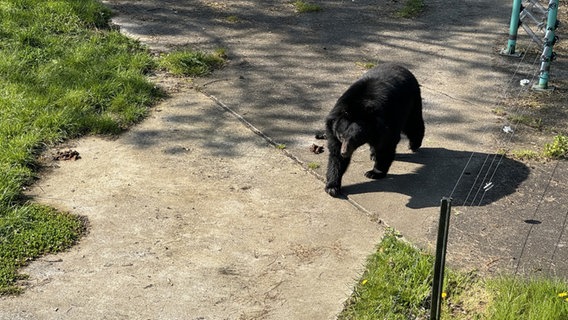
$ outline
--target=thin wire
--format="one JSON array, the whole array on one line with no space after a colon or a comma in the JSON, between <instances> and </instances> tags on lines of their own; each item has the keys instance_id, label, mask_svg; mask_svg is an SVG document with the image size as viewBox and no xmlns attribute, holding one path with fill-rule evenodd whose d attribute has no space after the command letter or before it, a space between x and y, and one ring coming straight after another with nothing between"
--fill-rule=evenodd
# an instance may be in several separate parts
<instances>
[{"instance_id":1,"label":"thin wire","mask_svg":"<svg viewBox=\"0 0 568 320\"><path fill-rule=\"evenodd\" d=\"M493 173L489 180L489 181L493 181L493 179L497 171L497 170L501 164L504 156L502 153L501 155ZM479 201L478 206L481 205L484 198L486 194L489 189L484 189L484 191Z\"/></svg>"},{"instance_id":2,"label":"thin wire","mask_svg":"<svg viewBox=\"0 0 568 320\"><path fill-rule=\"evenodd\" d=\"M452 197L460 181L465 174L467 168L471 162L472 159L475 153L476 152L472 152L466 164L463 169L454 186L449 196L449 198L453 198Z\"/></svg>"},{"instance_id":3,"label":"thin wire","mask_svg":"<svg viewBox=\"0 0 568 320\"><path fill-rule=\"evenodd\" d=\"M544 197L546 193L547 193L552 180L556 172L559 162L559 160L557 160L554 168L549 178L545 188L542 193L535 209L532 216L533 221L536 218L538 210L539 210L541 205L544 200ZM516 266L514 274L516 275L520 266L522 257L523 257L530 235L532 232L534 225L535 224L531 224L523 243L522 247L521 252L517 261L517 266Z\"/></svg>"},{"instance_id":4,"label":"thin wire","mask_svg":"<svg viewBox=\"0 0 568 320\"><path fill-rule=\"evenodd\" d=\"M515 70L507 83L506 83L503 95L507 97L508 90L507 88L511 87L513 82L519 71L521 66L525 59L528 51L528 49L522 54L520 61L517 64ZM453 187L449 197L451 198L454 194L465 173L467 168L471 162L476 152L472 152L469 158L456 182ZM464 205L466 203L474 188L480 173L478 173L476 179L472 185L468 194L468 195L464 201ZM486 125L483 131L483 135L489 130L489 125ZM483 165L482 167L480 170L483 170ZM531 46L533 43L531 40ZM533 62L534 67L535 62ZM530 45L529 49L531 49ZM512 139L512 137L508 140ZM485 165L485 160L484 163Z\"/></svg>"},{"instance_id":5,"label":"thin wire","mask_svg":"<svg viewBox=\"0 0 568 320\"><path fill-rule=\"evenodd\" d=\"M473 182L469 192L464 201L464 206L466 205L467 201L469 198L474 189L486 163L489 156L489 154L487 154L483 163L477 174L475 179Z\"/></svg>"},{"instance_id":6,"label":"thin wire","mask_svg":"<svg viewBox=\"0 0 568 320\"><path fill-rule=\"evenodd\" d=\"M478 204L478 207L481 203L481 199L482 199L484 194L490 189L490 182L486 182L490 171L493 166L495 159L498 155L493 155L493 160L491 161L483 179L479 185L477 192L474 197L472 201L472 207L474 204L474 202L477 197L482 189L484 191Z\"/></svg>"},{"instance_id":7,"label":"thin wire","mask_svg":"<svg viewBox=\"0 0 568 320\"><path fill-rule=\"evenodd\" d=\"M483 190L483 192L477 205L481 205L486 193L492 188L485 188L488 182L491 183L495 177L496 173L502 162L505 152L502 152L494 169L490 176L489 181L487 178L495 160L496 162L497 155L495 155L484 177L477 186L477 183L485 167L489 154L485 159L477 175L475 180L472 184L467 196L464 202L465 206L476 186L478 187L470 206L474 206L479 193ZM527 56L527 52L531 50L532 46L537 45L532 41L530 41L529 46L522 55L520 60L516 65L515 70L506 85L503 93L504 99L511 95L507 94L510 92L507 88L511 88L520 69ZM475 152L472 152L470 158L464 167L453 188L450 197L453 196L454 193L462 179L466 169L469 165ZM512 132L504 142L505 145L509 144L513 138L519 125L518 122L513 124L514 128ZM539 56L537 55L533 61L532 66L534 71L532 76L531 83L535 80L538 70L534 67L537 63ZM516 95L518 99L524 89L520 89ZM489 126L486 126L483 132L487 132ZM519 107L515 109L520 109Z\"/></svg>"},{"instance_id":8,"label":"thin wire","mask_svg":"<svg viewBox=\"0 0 568 320\"><path fill-rule=\"evenodd\" d=\"M553 265L557 250L558 250L560 242L564 234L564 232L566 229L567 224L568 220L568 210L565 215L564 220L560 234L555 244L553 253L552 254L550 261L551 262L550 269L552 269L552 265Z\"/></svg>"},{"instance_id":9,"label":"thin wire","mask_svg":"<svg viewBox=\"0 0 568 320\"><path fill-rule=\"evenodd\" d=\"M505 152L502 152L500 156L499 160L492 174L488 181L493 181L498 169L500 166L505 155ZM519 123L518 122L513 124L514 127L508 137L508 139L505 139L505 145L509 144L515 135L515 131L516 132L519 125ZM534 67L536 64L538 60L539 56L536 56L532 64L534 70L531 80L532 83L536 78L537 74L536 68L535 70ZM486 193L489 189L484 190L478 205L480 205ZM519 97L522 91L525 91L522 89L517 92L517 97ZM486 180L484 180L480 186L484 185ZM517 65L517 71L520 66L521 65ZM526 54L526 52L524 56L523 57L523 61ZM516 110L520 109L521 108L516 108Z\"/></svg>"}]
</instances>

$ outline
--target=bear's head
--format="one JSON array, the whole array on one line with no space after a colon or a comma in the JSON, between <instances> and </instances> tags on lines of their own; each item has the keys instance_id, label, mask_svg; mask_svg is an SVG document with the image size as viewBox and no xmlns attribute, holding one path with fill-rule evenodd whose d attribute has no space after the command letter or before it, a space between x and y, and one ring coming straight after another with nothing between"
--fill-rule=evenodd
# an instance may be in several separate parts
<instances>
[{"instance_id":1,"label":"bear's head","mask_svg":"<svg viewBox=\"0 0 568 320\"><path fill-rule=\"evenodd\" d=\"M340 155L344 158L350 158L355 150L367 142L367 136L364 129L364 126L356 122L352 122L345 119L338 119L334 127L334 134L341 143Z\"/></svg>"}]
</instances>

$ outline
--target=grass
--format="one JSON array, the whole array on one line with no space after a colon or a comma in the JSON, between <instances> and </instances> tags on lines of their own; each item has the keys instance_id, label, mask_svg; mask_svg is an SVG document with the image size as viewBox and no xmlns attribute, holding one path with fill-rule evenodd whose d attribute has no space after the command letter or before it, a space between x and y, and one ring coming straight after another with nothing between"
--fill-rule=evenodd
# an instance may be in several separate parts
<instances>
[{"instance_id":1,"label":"grass","mask_svg":"<svg viewBox=\"0 0 568 320\"><path fill-rule=\"evenodd\" d=\"M312 170L316 170L316 169L320 168L320 164L316 162L309 162L307 165L308 168Z\"/></svg>"},{"instance_id":2,"label":"grass","mask_svg":"<svg viewBox=\"0 0 568 320\"><path fill-rule=\"evenodd\" d=\"M396 233L391 230L386 233L375 254L370 257L367 265L367 269L356 287L352 296L347 302L344 310L338 318L342 320L351 319L414 319L425 315L432 280L430 274L432 270L433 258L417 250L409 244L399 239Z\"/></svg>"},{"instance_id":3,"label":"grass","mask_svg":"<svg viewBox=\"0 0 568 320\"><path fill-rule=\"evenodd\" d=\"M511 151L511 154L513 158L521 160L536 160L540 159L540 154L537 152L532 150L526 149L518 149L520 150L515 150Z\"/></svg>"},{"instance_id":4,"label":"grass","mask_svg":"<svg viewBox=\"0 0 568 320\"><path fill-rule=\"evenodd\" d=\"M216 69L221 68L225 63L226 53L225 49L218 49L213 53L208 53L187 49L181 49L166 54L160 58L159 66L176 76L196 77L201 76L208 75Z\"/></svg>"},{"instance_id":5,"label":"grass","mask_svg":"<svg viewBox=\"0 0 568 320\"><path fill-rule=\"evenodd\" d=\"M507 114L507 113L502 107L499 107L495 108L491 110L492 112L493 113L498 116L506 116Z\"/></svg>"},{"instance_id":6,"label":"grass","mask_svg":"<svg viewBox=\"0 0 568 320\"><path fill-rule=\"evenodd\" d=\"M231 16L226 17L226 21L230 23L236 23L240 22L240 21L239 17L234 15L229 15Z\"/></svg>"},{"instance_id":7,"label":"grass","mask_svg":"<svg viewBox=\"0 0 568 320\"><path fill-rule=\"evenodd\" d=\"M568 289L568 284L564 281L537 278L525 280L517 278L504 277L502 278L497 278L487 282L487 288L492 294L492 303L488 306L486 319L497 320L519 319L528 320L537 320L544 319L557 320L568 319L568 302L564 295Z\"/></svg>"},{"instance_id":8,"label":"grass","mask_svg":"<svg viewBox=\"0 0 568 320\"><path fill-rule=\"evenodd\" d=\"M0 295L19 293L22 289L13 285L14 281L26 277L17 273L17 269L32 258L47 253L60 251L74 244L78 236L84 231L84 224L78 217L67 214L63 214L41 205L33 204L10 209L1 213L0 226L0 276Z\"/></svg>"},{"instance_id":9,"label":"grass","mask_svg":"<svg viewBox=\"0 0 568 320\"><path fill-rule=\"evenodd\" d=\"M372 62L366 61L368 62L364 62L360 61L362 62L355 62L356 65L361 68L367 70L374 68L377 64L376 62Z\"/></svg>"},{"instance_id":10,"label":"grass","mask_svg":"<svg viewBox=\"0 0 568 320\"><path fill-rule=\"evenodd\" d=\"M560 134L554 137L553 142L545 144L543 152L544 156L551 159L568 159L568 137Z\"/></svg>"},{"instance_id":11,"label":"grass","mask_svg":"<svg viewBox=\"0 0 568 320\"><path fill-rule=\"evenodd\" d=\"M33 181L37 167L36 156L46 147L70 138L86 134L115 134L139 121L147 114L149 107L161 94L145 75L157 65L147 50L136 41L132 40L109 28L110 11L95 0L5 0L0 2L0 294L18 292L17 282L22 276L16 271L27 262L45 253L63 250L77 241L83 229L80 218L36 204L28 203L22 194L23 187Z\"/></svg>"},{"instance_id":12,"label":"grass","mask_svg":"<svg viewBox=\"0 0 568 320\"><path fill-rule=\"evenodd\" d=\"M293 5L298 13L317 12L322 10L321 6L303 1L299 0L293 2Z\"/></svg>"},{"instance_id":13,"label":"grass","mask_svg":"<svg viewBox=\"0 0 568 320\"><path fill-rule=\"evenodd\" d=\"M400 10L396 12L395 16L401 18L409 19L417 17L423 10L424 9L424 5L423 0L406 0L403 6Z\"/></svg>"},{"instance_id":14,"label":"grass","mask_svg":"<svg viewBox=\"0 0 568 320\"><path fill-rule=\"evenodd\" d=\"M342 320L353 319L428 319L429 315L433 262L434 257L415 248L401 239L394 230L388 230L374 254L370 257L365 271L355 288L338 319ZM459 272L446 269L442 307L442 319L486 319L490 320L511 319L549 319L553 320L568 319L567 283L553 279L525 279L509 276L483 279L475 272Z\"/></svg>"},{"instance_id":15,"label":"grass","mask_svg":"<svg viewBox=\"0 0 568 320\"><path fill-rule=\"evenodd\" d=\"M544 145L541 152L537 152L529 149L522 149L514 150L510 151L511 156L516 159L521 160L557 160L568 159L568 137L562 134L558 134L553 138L552 142L546 143Z\"/></svg>"},{"instance_id":16,"label":"grass","mask_svg":"<svg viewBox=\"0 0 568 320\"><path fill-rule=\"evenodd\" d=\"M541 118L534 117L529 115L520 114L518 115L512 115L507 118L513 123L516 124L521 124L538 130L542 129L543 123Z\"/></svg>"}]
</instances>

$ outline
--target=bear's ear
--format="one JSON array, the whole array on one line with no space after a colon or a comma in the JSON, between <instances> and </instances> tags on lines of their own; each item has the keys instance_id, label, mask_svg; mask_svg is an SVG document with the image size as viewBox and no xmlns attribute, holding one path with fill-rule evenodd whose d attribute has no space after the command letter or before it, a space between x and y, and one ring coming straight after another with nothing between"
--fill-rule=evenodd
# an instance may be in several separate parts
<instances>
[{"instance_id":1,"label":"bear's ear","mask_svg":"<svg viewBox=\"0 0 568 320\"><path fill-rule=\"evenodd\" d=\"M342 119L340 118L338 119L337 119L332 123L331 124L331 129L334 137L335 137L341 141L342 141L341 132L341 130L338 130L338 127Z\"/></svg>"},{"instance_id":2,"label":"bear's ear","mask_svg":"<svg viewBox=\"0 0 568 320\"><path fill-rule=\"evenodd\" d=\"M334 130L334 123L336 120L334 118L328 117L326 120L325 126L326 124L326 129L329 129L332 133Z\"/></svg>"},{"instance_id":3,"label":"bear's ear","mask_svg":"<svg viewBox=\"0 0 568 320\"><path fill-rule=\"evenodd\" d=\"M345 132L349 127L351 123L347 118L343 117L337 117L339 118L334 119L332 123L331 124L331 131L333 135L334 136L341 140L340 136L343 137Z\"/></svg>"}]
</instances>

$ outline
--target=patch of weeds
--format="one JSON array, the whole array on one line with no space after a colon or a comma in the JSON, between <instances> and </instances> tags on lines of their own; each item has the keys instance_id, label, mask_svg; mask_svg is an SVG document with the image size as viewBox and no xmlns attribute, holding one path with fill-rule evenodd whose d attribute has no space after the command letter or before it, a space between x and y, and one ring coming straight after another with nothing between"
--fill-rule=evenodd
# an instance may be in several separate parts
<instances>
[{"instance_id":1,"label":"patch of weeds","mask_svg":"<svg viewBox=\"0 0 568 320\"><path fill-rule=\"evenodd\" d=\"M238 23L240 20L237 16L233 15L226 17L226 21L230 23Z\"/></svg>"},{"instance_id":2,"label":"patch of weeds","mask_svg":"<svg viewBox=\"0 0 568 320\"><path fill-rule=\"evenodd\" d=\"M544 147L543 154L546 157L552 159L564 159L568 158L568 136L560 135L556 135L552 143L546 143Z\"/></svg>"},{"instance_id":3,"label":"patch of weeds","mask_svg":"<svg viewBox=\"0 0 568 320\"><path fill-rule=\"evenodd\" d=\"M368 70L373 68L378 64L375 62L355 62L356 65L361 68Z\"/></svg>"},{"instance_id":4,"label":"patch of weeds","mask_svg":"<svg viewBox=\"0 0 568 320\"><path fill-rule=\"evenodd\" d=\"M450 270L448 277L444 284L445 289L442 293L441 310L442 311L441 318L443 319L462 320L483 319L482 315L484 314L490 297L485 287L484 282L475 271L467 272L457 272Z\"/></svg>"},{"instance_id":5,"label":"patch of weeds","mask_svg":"<svg viewBox=\"0 0 568 320\"><path fill-rule=\"evenodd\" d=\"M224 48L218 48L214 50L214 55L215 55L220 58L224 60L224 63L228 58L227 50Z\"/></svg>"},{"instance_id":6,"label":"patch of weeds","mask_svg":"<svg viewBox=\"0 0 568 320\"><path fill-rule=\"evenodd\" d=\"M508 153L507 149L501 148L499 148L496 152L496 154L501 155L506 155Z\"/></svg>"},{"instance_id":7,"label":"patch of weeds","mask_svg":"<svg viewBox=\"0 0 568 320\"><path fill-rule=\"evenodd\" d=\"M507 115L507 113L505 109L501 107L498 107L491 110L492 113L498 116L503 117Z\"/></svg>"},{"instance_id":8,"label":"patch of weeds","mask_svg":"<svg viewBox=\"0 0 568 320\"><path fill-rule=\"evenodd\" d=\"M512 122L512 123L525 125L538 130L542 129L542 119L527 115L512 115L507 118Z\"/></svg>"},{"instance_id":9,"label":"patch of weeds","mask_svg":"<svg viewBox=\"0 0 568 320\"><path fill-rule=\"evenodd\" d=\"M312 170L314 170L320 168L320 164L315 162L309 162L307 165L308 168Z\"/></svg>"},{"instance_id":10,"label":"patch of weeds","mask_svg":"<svg viewBox=\"0 0 568 320\"><path fill-rule=\"evenodd\" d=\"M403 7L398 11L397 11L395 15L400 18L404 18L408 19L417 17L423 10L424 6L423 0L406 0Z\"/></svg>"},{"instance_id":11,"label":"patch of weeds","mask_svg":"<svg viewBox=\"0 0 568 320\"><path fill-rule=\"evenodd\" d=\"M293 2L293 4L295 8L298 13L317 12L322 10L321 6L320 6L316 4L312 4L304 1L298 0Z\"/></svg>"},{"instance_id":12,"label":"patch of weeds","mask_svg":"<svg viewBox=\"0 0 568 320\"><path fill-rule=\"evenodd\" d=\"M282 150L286 149L286 145L284 144L277 144L275 147L280 150Z\"/></svg>"},{"instance_id":13,"label":"patch of weeds","mask_svg":"<svg viewBox=\"0 0 568 320\"><path fill-rule=\"evenodd\" d=\"M208 53L192 50L182 49L165 54L161 57L158 64L160 68L164 69L176 76L184 76L195 77L208 75L216 69L218 69L225 65L226 57L226 51L223 49L218 49L213 53Z\"/></svg>"},{"instance_id":14,"label":"patch of weeds","mask_svg":"<svg viewBox=\"0 0 568 320\"><path fill-rule=\"evenodd\" d=\"M532 150L526 149L522 149L520 150L514 150L510 152L512 157L519 160L535 160L540 159L540 154L537 152Z\"/></svg>"}]
</instances>

